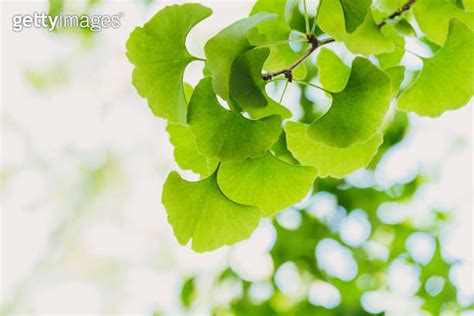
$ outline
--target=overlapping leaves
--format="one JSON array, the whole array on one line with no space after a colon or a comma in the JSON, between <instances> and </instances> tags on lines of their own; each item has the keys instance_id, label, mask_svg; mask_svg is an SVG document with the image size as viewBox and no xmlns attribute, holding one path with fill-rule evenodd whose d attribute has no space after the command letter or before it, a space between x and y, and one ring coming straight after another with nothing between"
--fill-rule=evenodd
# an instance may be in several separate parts
<instances>
[{"instance_id":1,"label":"overlapping leaves","mask_svg":"<svg viewBox=\"0 0 474 316\"><path fill-rule=\"evenodd\" d=\"M176 161L180 168L199 174L202 180L191 183L172 171L165 183L162 198L170 223L179 242L184 245L192 239L192 248L198 252L212 250L249 237L262 216L271 216L303 199L313 186L316 177L342 178L358 169L367 167L383 144L383 127L391 100L399 97L397 105L399 110L414 112L420 115L436 116L465 105L473 95L473 38L471 13L454 4L455 0L418 0L413 4L415 18L428 40L422 39L438 50L433 58L423 58L423 70L407 85L404 81L406 70L403 64L405 37L416 35L405 16L380 24L380 17L400 8L391 0L377 1L377 10L370 1L321 0L313 30L320 29L334 40L314 40L316 34L301 34L301 26L289 21L288 14L298 9L297 1L276 0L258 0L249 17L233 23L212 37L205 45L205 78L201 79L193 91L183 84L183 74L189 62L202 59L191 56L186 47L186 37L192 27L210 15L212 10L197 4L174 5L164 8L142 27L136 28L127 43L127 56L135 67L132 81L139 94L144 97L155 114L168 120L168 129ZM301 100L304 121L297 121L296 103L287 107L272 99L267 92L268 78L305 84L305 92L313 86L313 79L317 79L332 103L324 115L303 93ZM298 33L309 41L301 47L314 50L320 50L316 62L310 58L291 67L304 53L290 47L291 36ZM354 57L351 67L342 61L340 51L318 46L335 41L341 42L353 53L377 58ZM311 18L305 16L306 32ZM283 70L269 77L261 75ZM439 25L432 23L435 18L440 20Z\"/></svg>"},{"instance_id":2,"label":"overlapping leaves","mask_svg":"<svg viewBox=\"0 0 474 316\"><path fill-rule=\"evenodd\" d=\"M251 38L255 44L263 44L289 40L292 30L287 20L286 12L294 10L295 5L299 2L296 1L276 0L257 0L251 11L251 16L260 12L269 12L277 15L277 17L270 21L263 23L257 27L258 34L264 35L265 41L259 43L255 37ZM265 67L270 70L277 70L285 67L298 58L298 54L292 50L289 44L283 44L281 45L271 46L270 57L267 59ZM295 71L295 76L300 78L304 77L306 73L304 65Z\"/></svg>"},{"instance_id":3,"label":"overlapping leaves","mask_svg":"<svg viewBox=\"0 0 474 316\"><path fill-rule=\"evenodd\" d=\"M382 33L375 23L374 17L369 9L364 15L363 21L355 23L351 18L351 15L345 14L346 11L340 1L334 0L322 0L319 7L317 19L319 25L321 29L336 40L343 42L353 54L371 55L390 52L395 49L394 43ZM349 29L354 31L349 33L346 30ZM356 29L354 30L354 25L358 25ZM343 1L347 3L354 1Z\"/></svg>"},{"instance_id":4,"label":"overlapping leaves","mask_svg":"<svg viewBox=\"0 0 474 316\"><path fill-rule=\"evenodd\" d=\"M219 103L212 89L212 85L211 78L204 78L197 86L190 101L188 118L191 129L196 138L196 145L199 151L205 154L207 157L216 158L222 161L241 161L247 158L257 157L264 154L277 140L281 130L281 118L278 116L271 116L258 120L251 120L244 117L239 113L229 111L223 108Z\"/></svg>"},{"instance_id":5,"label":"overlapping leaves","mask_svg":"<svg viewBox=\"0 0 474 316\"><path fill-rule=\"evenodd\" d=\"M258 119L272 115L278 115L283 119L291 117L292 113L286 108L269 97L265 91L265 82L262 78L262 73L263 65L269 54L268 48L257 48L248 51L243 54L233 63L230 78L230 95L233 101L253 118Z\"/></svg>"},{"instance_id":6,"label":"overlapping leaves","mask_svg":"<svg viewBox=\"0 0 474 316\"><path fill-rule=\"evenodd\" d=\"M336 178L340 178L351 173L356 170L367 166L377 152L378 148L383 142L382 134L378 133L367 141L360 143L356 143L348 147L344 148L331 147L323 143L312 140L307 134L308 125L291 121L286 124L285 128L288 146L293 155L303 164L309 166L313 166L318 169L320 178L330 176Z\"/></svg>"},{"instance_id":7,"label":"overlapping leaves","mask_svg":"<svg viewBox=\"0 0 474 316\"><path fill-rule=\"evenodd\" d=\"M231 101L229 93L229 81L232 65L237 58L255 46L250 43L248 39L248 33L258 25L266 21L276 18L277 15L263 12L257 14L234 23L224 29L215 36L209 40L205 46L205 51L207 60L206 64L210 72L213 76L213 87L217 94L227 101Z\"/></svg>"}]
</instances>

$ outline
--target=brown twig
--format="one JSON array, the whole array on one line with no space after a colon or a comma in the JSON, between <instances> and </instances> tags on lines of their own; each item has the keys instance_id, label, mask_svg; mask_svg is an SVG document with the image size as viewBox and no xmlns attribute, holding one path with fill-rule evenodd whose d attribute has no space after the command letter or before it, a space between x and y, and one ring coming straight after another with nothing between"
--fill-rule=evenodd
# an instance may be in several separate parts
<instances>
[{"instance_id":1,"label":"brown twig","mask_svg":"<svg viewBox=\"0 0 474 316\"><path fill-rule=\"evenodd\" d=\"M292 82L293 76L293 70L295 69L302 63L319 47L324 44L316 38L315 34L307 34L307 40L312 46L300 57L291 65L281 70L274 72L270 72L263 74L263 79L266 81L273 79L275 77L283 74L287 78L289 82Z\"/></svg>"},{"instance_id":2,"label":"brown twig","mask_svg":"<svg viewBox=\"0 0 474 316\"><path fill-rule=\"evenodd\" d=\"M415 5L416 0L409 0L409 1L399 8L387 18L378 23L378 28L380 28L387 24L387 22L394 19L399 16L400 16L411 8L414 3Z\"/></svg>"},{"instance_id":3,"label":"brown twig","mask_svg":"<svg viewBox=\"0 0 474 316\"><path fill-rule=\"evenodd\" d=\"M291 65L283 69L273 72L267 72L262 75L263 80L268 81L280 75L284 75L286 79L287 78L290 83L293 79L293 71L307 59L315 51L320 47L330 43L335 42L335 39L329 38L322 40L318 40L314 34L310 33L306 34L307 42L312 45L308 50ZM398 9L388 17L377 24L377 28L382 28L390 20L392 20L401 15L405 12L409 10L416 1L417 0L408 0L408 2Z\"/></svg>"}]
</instances>

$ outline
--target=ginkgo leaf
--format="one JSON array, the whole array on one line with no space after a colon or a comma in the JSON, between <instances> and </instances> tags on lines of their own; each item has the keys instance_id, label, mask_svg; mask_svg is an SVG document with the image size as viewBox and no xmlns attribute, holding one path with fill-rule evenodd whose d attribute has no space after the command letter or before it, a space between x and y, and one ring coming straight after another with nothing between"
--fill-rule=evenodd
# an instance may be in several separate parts
<instances>
[{"instance_id":1,"label":"ginkgo leaf","mask_svg":"<svg viewBox=\"0 0 474 316\"><path fill-rule=\"evenodd\" d=\"M289 150L287 145L286 134L283 130L278 140L272 147L270 151L273 155L279 159L289 163L292 164L299 164L299 161L294 158L292 154Z\"/></svg>"},{"instance_id":2,"label":"ginkgo leaf","mask_svg":"<svg viewBox=\"0 0 474 316\"><path fill-rule=\"evenodd\" d=\"M319 71L319 80L323 87L327 90L331 92L339 92L343 90L346 85L350 75L351 70L333 51L326 48L322 48L317 59L317 64Z\"/></svg>"},{"instance_id":3,"label":"ginkgo leaf","mask_svg":"<svg viewBox=\"0 0 474 316\"><path fill-rule=\"evenodd\" d=\"M390 14L394 12L402 6L406 1L404 0L375 0L375 4L378 9L386 14Z\"/></svg>"},{"instance_id":4,"label":"ginkgo leaf","mask_svg":"<svg viewBox=\"0 0 474 316\"><path fill-rule=\"evenodd\" d=\"M313 25L315 21L315 16L312 16L311 11L308 5L307 8L309 11L307 15L307 19L303 8L303 11L298 4L302 4L304 2L301 0L287 0L287 7L286 14L289 25L293 32L297 32L301 34L306 34L308 26L314 26L314 34L318 36L322 34L321 30L316 26L318 25Z\"/></svg>"},{"instance_id":5,"label":"ginkgo leaf","mask_svg":"<svg viewBox=\"0 0 474 316\"><path fill-rule=\"evenodd\" d=\"M247 158L261 156L276 142L281 131L281 118L278 116L271 116L258 120L251 120L244 117L239 113L226 110L219 103L212 89L212 85L211 78L203 78L196 87L192 96L189 106L189 113L188 118L191 129L195 137L198 150L210 158L217 158L222 161L241 161Z\"/></svg>"},{"instance_id":6,"label":"ginkgo leaf","mask_svg":"<svg viewBox=\"0 0 474 316\"><path fill-rule=\"evenodd\" d=\"M268 105L262 108L250 108L246 109L246 112L249 113L250 117L257 120L263 118L276 115L281 117L281 119L286 119L292 117L292 112L286 107L267 96Z\"/></svg>"},{"instance_id":7,"label":"ginkgo leaf","mask_svg":"<svg viewBox=\"0 0 474 316\"><path fill-rule=\"evenodd\" d=\"M170 140L174 147L174 157L179 167L185 170L190 170L204 177L208 176L214 172L219 162L218 159L208 158L197 150L194 137L189 126L180 124L168 123L167 130L170 136Z\"/></svg>"},{"instance_id":8,"label":"ginkgo leaf","mask_svg":"<svg viewBox=\"0 0 474 316\"><path fill-rule=\"evenodd\" d=\"M416 37L416 32L412 25L405 19L400 19L395 25L394 23L394 28L401 34L407 36L415 35Z\"/></svg>"},{"instance_id":9,"label":"ginkgo leaf","mask_svg":"<svg viewBox=\"0 0 474 316\"><path fill-rule=\"evenodd\" d=\"M128 60L135 65L133 73L132 82L140 95L148 100L148 104L155 115L177 123L186 123L187 104L185 98L183 83L183 75L187 65L197 59L188 52L185 44L187 35L192 28L198 23L211 15L212 10L199 4L185 4L169 6L160 11L148 22L142 27L137 27L131 34L126 44Z\"/></svg>"},{"instance_id":10,"label":"ginkgo leaf","mask_svg":"<svg viewBox=\"0 0 474 316\"><path fill-rule=\"evenodd\" d=\"M364 21L371 4L372 0L360 0L356 1L352 0L339 0L343 10L345 21L345 25L347 33L351 33L355 31L359 25L361 25Z\"/></svg>"},{"instance_id":11,"label":"ginkgo leaf","mask_svg":"<svg viewBox=\"0 0 474 316\"><path fill-rule=\"evenodd\" d=\"M474 30L474 13L465 11L456 5L456 0L417 0L413 8L413 12L417 22L424 34L433 42L441 46L443 45L448 35L450 19L455 18L461 21L465 24L472 30Z\"/></svg>"},{"instance_id":12,"label":"ginkgo leaf","mask_svg":"<svg viewBox=\"0 0 474 316\"><path fill-rule=\"evenodd\" d=\"M384 53L377 55L377 57L381 69L385 69L397 66L399 65L405 53L404 47L405 43L404 37L399 34L396 30L395 26L390 24L386 24L381 30L384 35L388 38L392 40L392 42L396 44L394 51L388 53Z\"/></svg>"},{"instance_id":13,"label":"ginkgo leaf","mask_svg":"<svg viewBox=\"0 0 474 316\"><path fill-rule=\"evenodd\" d=\"M262 78L261 71L263 64L269 55L270 52L268 48L262 48L260 49L253 49L246 52L235 61L232 66L229 83L230 95L231 99L241 108L245 110L249 108L264 107L268 105L267 97L265 95L264 90L265 82Z\"/></svg>"},{"instance_id":14,"label":"ginkgo leaf","mask_svg":"<svg viewBox=\"0 0 474 316\"><path fill-rule=\"evenodd\" d=\"M215 174L203 180L196 182L189 182L181 178L177 172L171 172L168 177L163 187L162 202L166 209L169 222L179 243L184 246L192 238L192 249L198 252L210 251L225 245L229 245L249 237L258 224L261 216L261 211L256 207L241 205L230 200L222 194L217 185Z\"/></svg>"},{"instance_id":15,"label":"ginkgo leaf","mask_svg":"<svg viewBox=\"0 0 474 316\"><path fill-rule=\"evenodd\" d=\"M474 11L474 0L463 0L463 3L465 10L470 12Z\"/></svg>"},{"instance_id":16,"label":"ginkgo leaf","mask_svg":"<svg viewBox=\"0 0 474 316\"><path fill-rule=\"evenodd\" d=\"M322 0L319 7L317 21L320 28L325 32L331 36L337 41L342 41L353 54L374 55L393 51L395 46L390 39L386 38L377 26L370 10L367 13L364 20L353 33L346 33L344 14L342 6L340 2L335 0Z\"/></svg>"},{"instance_id":17,"label":"ginkgo leaf","mask_svg":"<svg viewBox=\"0 0 474 316\"><path fill-rule=\"evenodd\" d=\"M383 70L387 73L391 80L392 92L392 93L395 97L398 92L400 87L400 86L404 79L405 75L405 67L403 66L396 66Z\"/></svg>"},{"instance_id":18,"label":"ginkgo leaf","mask_svg":"<svg viewBox=\"0 0 474 316\"><path fill-rule=\"evenodd\" d=\"M405 111L414 112L420 115L435 117L440 115L445 111L457 109L465 105L470 99L474 92L474 60L473 56L474 38L474 34L466 25L454 19L451 23L448 37L445 44L433 58L423 58L424 66L418 78L407 90L403 92L399 100L398 109Z\"/></svg>"},{"instance_id":19,"label":"ginkgo leaf","mask_svg":"<svg viewBox=\"0 0 474 316\"><path fill-rule=\"evenodd\" d=\"M312 141L307 135L308 124L289 121L284 128L287 136L288 149L292 152L293 156L304 165L317 167L320 177L325 177L330 176L336 178L340 178L368 165L377 152L379 147L383 141L383 137L381 133L377 133L366 142L357 143L345 148L340 148L328 146L321 142Z\"/></svg>"},{"instance_id":20,"label":"ginkgo leaf","mask_svg":"<svg viewBox=\"0 0 474 316\"><path fill-rule=\"evenodd\" d=\"M252 16L238 21L225 28L207 42L205 46L205 52L207 59L206 65L209 71L213 76L213 86L216 93L224 99L230 101L229 92L229 79L232 65L236 59L246 51L254 47L248 40L248 32L261 23L275 18L276 15L264 12L262 12Z\"/></svg>"},{"instance_id":21,"label":"ginkgo leaf","mask_svg":"<svg viewBox=\"0 0 474 316\"><path fill-rule=\"evenodd\" d=\"M184 83L184 89L185 99L187 103L188 103L192 95L194 89L193 88L191 85L185 82Z\"/></svg>"},{"instance_id":22,"label":"ginkgo leaf","mask_svg":"<svg viewBox=\"0 0 474 316\"><path fill-rule=\"evenodd\" d=\"M242 162L222 163L218 171L217 180L219 187L226 196L232 200L239 203L249 205L254 205L263 210L263 216L270 216L298 202L304 198L310 189L317 173L317 169L310 167L292 165L281 160L275 157L268 152L266 155L256 158L246 160Z\"/></svg>"},{"instance_id":23,"label":"ginkgo leaf","mask_svg":"<svg viewBox=\"0 0 474 316\"><path fill-rule=\"evenodd\" d=\"M291 117L292 113L286 108L273 100L266 94L265 89L266 82L262 78L262 67L269 54L269 48L255 48L246 52L235 61L232 67L230 78L230 95L232 99L240 108L249 113L252 118L258 119L272 115L280 115L283 119Z\"/></svg>"},{"instance_id":24,"label":"ginkgo leaf","mask_svg":"<svg viewBox=\"0 0 474 316\"><path fill-rule=\"evenodd\" d=\"M273 13L277 15L276 19L260 24L257 28L259 34L265 35L267 42L272 43L289 40L290 38L291 29L286 18L286 12L292 10L298 2L296 1L278 0L258 0L252 9L250 15L254 15L260 12L264 12ZM270 55L265 64L265 69L272 71L282 69L286 67L295 61L300 56L291 48L289 44L282 44L280 45L275 45L270 48ZM305 66L303 65L294 70L293 75L298 78L304 78L306 73ZM257 44L251 37L250 40L253 44ZM264 43L258 43L259 44L266 44Z\"/></svg>"},{"instance_id":25,"label":"ginkgo leaf","mask_svg":"<svg viewBox=\"0 0 474 316\"><path fill-rule=\"evenodd\" d=\"M316 121L312 123L308 130L308 134L314 141L323 142L330 146L337 147L347 147L355 143L367 141L370 138L379 130L389 106L392 93L390 77L365 58L358 57L353 60L351 74L348 83L342 92L332 94L333 99L331 107L326 114Z\"/></svg>"}]
</instances>

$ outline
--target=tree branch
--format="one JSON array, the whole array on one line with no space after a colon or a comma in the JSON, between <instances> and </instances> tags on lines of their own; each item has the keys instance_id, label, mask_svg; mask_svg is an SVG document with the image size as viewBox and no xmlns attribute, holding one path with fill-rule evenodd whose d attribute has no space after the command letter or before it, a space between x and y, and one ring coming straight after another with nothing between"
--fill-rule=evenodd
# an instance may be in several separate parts
<instances>
[{"instance_id":1,"label":"tree branch","mask_svg":"<svg viewBox=\"0 0 474 316\"><path fill-rule=\"evenodd\" d=\"M288 80L289 82L293 82L293 71L300 65L309 57L313 54L312 53L322 46L330 43L335 42L335 39L329 38L322 40L318 40L313 33L306 34L307 42L312 45L308 50L291 65L283 69L273 72L269 72L262 74L263 81L268 81L280 75L284 75ZM417 0L408 0L408 2L398 9L388 17L377 24L377 27L380 29L390 21L400 16L411 8L416 1Z\"/></svg>"},{"instance_id":2,"label":"tree branch","mask_svg":"<svg viewBox=\"0 0 474 316\"><path fill-rule=\"evenodd\" d=\"M409 1L399 8L387 18L386 19L381 21L377 26L380 28L387 24L387 22L396 18L396 17L400 16L405 12L407 11L415 4L416 0L409 0Z\"/></svg>"},{"instance_id":3,"label":"tree branch","mask_svg":"<svg viewBox=\"0 0 474 316\"><path fill-rule=\"evenodd\" d=\"M311 44L311 47L300 57L292 64L286 68L275 72L269 72L262 75L263 79L266 81L273 79L275 77L283 74L287 78L290 83L293 79L293 70L295 69L302 63L315 51L321 46L329 43L335 41L332 39L328 39L321 41L318 40L314 34L307 34L307 42Z\"/></svg>"}]
</instances>

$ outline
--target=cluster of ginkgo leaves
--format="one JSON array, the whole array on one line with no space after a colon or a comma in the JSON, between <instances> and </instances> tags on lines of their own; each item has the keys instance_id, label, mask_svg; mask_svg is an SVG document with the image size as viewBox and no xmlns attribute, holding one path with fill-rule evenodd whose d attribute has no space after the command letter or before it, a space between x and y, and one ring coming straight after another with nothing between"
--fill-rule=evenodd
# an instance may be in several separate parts
<instances>
[{"instance_id":1,"label":"cluster of ginkgo leaves","mask_svg":"<svg viewBox=\"0 0 474 316\"><path fill-rule=\"evenodd\" d=\"M193 57L186 48L186 37L193 27L211 15L211 9L196 3L167 6L143 26L135 28L127 43L127 55L134 67L132 83L156 116L166 119L177 165L200 175L202 180L195 182L186 181L176 172L171 172L164 185L162 200L177 239L183 245L192 240L192 248L199 252L212 250L248 238L262 217L269 217L303 199L311 189L316 177L340 178L368 165L383 142L383 126L393 102L398 110L434 117L466 105L474 93L474 60L473 56L474 34L474 2L470 0L411 0L404 2L397 0L320 0L315 12L309 12L305 1L283 0L258 0L249 16L229 25L207 41L204 48L205 58ZM310 123L296 119L290 109L268 96L265 86L279 80L292 84L303 85L322 90L332 101L330 108ZM407 38L415 38L428 44L436 52L432 58L419 57L423 64L422 71L408 71L402 64ZM193 61L205 62L203 78L194 88L184 82L184 70ZM332 43L342 43L355 57L348 66L331 48ZM309 81L309 63L315 63L320 86ZM298 22L297 15L303 16L303 26ZM304 43L299 51L294 42ZM318 52L316 61L311 59L313 52Z\"/></svg>"}]
</instances>

